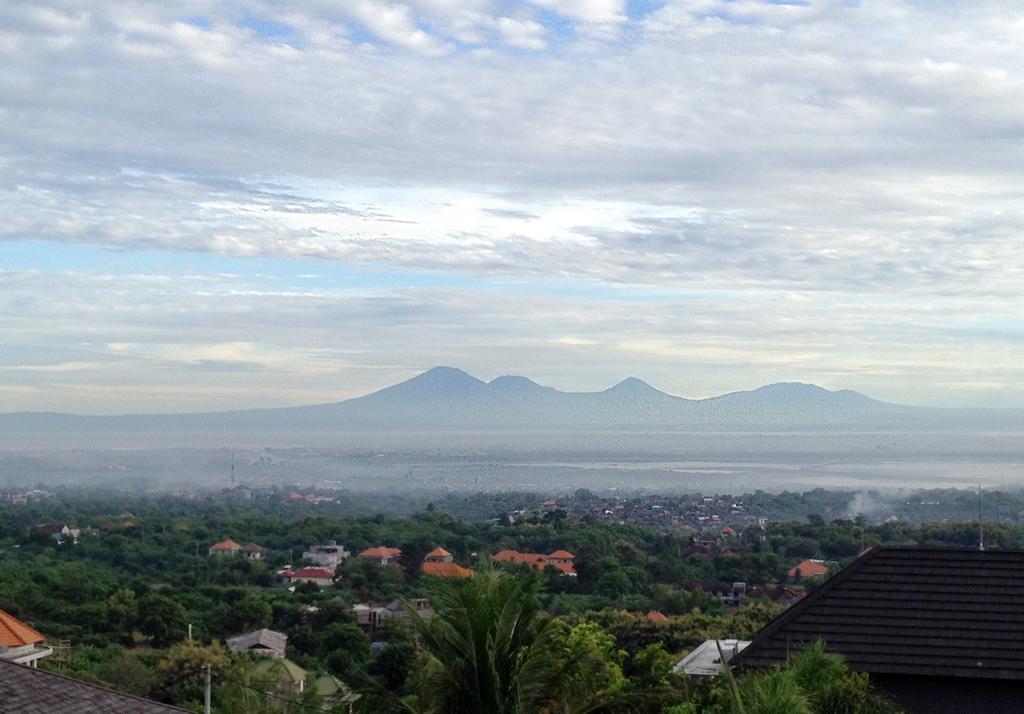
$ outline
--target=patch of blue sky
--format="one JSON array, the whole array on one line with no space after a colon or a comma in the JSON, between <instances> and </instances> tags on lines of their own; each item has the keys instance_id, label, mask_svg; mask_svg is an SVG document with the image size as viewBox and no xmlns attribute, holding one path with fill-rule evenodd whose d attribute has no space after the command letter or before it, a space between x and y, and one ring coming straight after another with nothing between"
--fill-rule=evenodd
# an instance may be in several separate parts
<instances>
[{"instance_id":1,"label":"patch of blue sky","mask_svg":"<svg viewBox=\"0 0 1024 714\"><path fill-rule=\"evenodd\" d=\"M209 30L211 26L211 22L208 18L200 16L189 16L181 19L182 22L204 30Z\"/></svg>"},{"instance_id":2,"label":"patch of blue sky","mask_svg":"<svg viewBox=\"0 0 1024 714\"><path fill-rule=\"evenodd\" d=\"M243 14L238 23L241 26L252 30L264 38L273 41L286 43L298 47L304 43L295 28L287 24L253 15L247 9Z\"/></svg>"},{"instance_id":3,"label":"patch of blue sky","mask_svg":"<svg viewBox=\"0 0 1024 714\"><path fill-rule=\"evenodd\" d=\"M347 25L348 32L347 39L354 44L378 44L378 39L375 34L371 32L368 28L360 23L353 21L349 21Z\"/></svg>"},{"instance_id":4,"label":"patch of blue sky","mask_svg":"<svg viewBox=\"0 0 1024 714\"><path fill-rule=\"evenodd\" d=\"M552 46L571 42L576 39L577 35L574 22L569 18L558 13L551 9L538 7L535 13L537 21L544 25L547 31L547 39Z\"/></svg>"},{"instance_id":5,"label":"patch of blue sky","mask_svg":"<svg viewBox=\"0 0 1024 714\"><path fill-rule=\"evenodd\" d=\"M625 7L625 13L628 18L633 21L638 21L643 19L652 13L662 8L666 3L662 0L627 0Z\"/></svg>"},{"instance_id":6,"label":"patch of blue sky","mask_svg":"<svg viewBox=\"0 0 1024 714\"><path fill-rule=\"evenodd\" d=\"M36 270L55 273L75 271L117 276L145 275L182 276L206 276L249 285L261 284L270 289L284 291L340 291L359 290L371 293L407 289L436 289L469 290L593 301L653 302L720 299L723 294L642 286L607 284L568 278L522 278L475 276L436 270L400 270L388 265L371 263L348 263L319 259L242 257L210 253L146 250L120 251L93 245L21 240L0 242L0 270Z\"/></svg>"}]
</instances>

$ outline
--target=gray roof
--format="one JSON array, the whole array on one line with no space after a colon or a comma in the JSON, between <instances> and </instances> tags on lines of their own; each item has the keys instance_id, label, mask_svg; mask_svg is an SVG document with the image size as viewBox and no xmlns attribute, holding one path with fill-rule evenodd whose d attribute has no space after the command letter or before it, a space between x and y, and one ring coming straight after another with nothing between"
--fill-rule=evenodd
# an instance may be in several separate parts
<instances>
[{"instance_id":1,"label":"gray roof","mask_svg":"<svg viewBox=\"0 0 1024 714\"><path fill-rule=\"evenodd\" d=\"M6 661L0 660L0 710L6 713L29 714L53 714L57 712L74 712L78 714L171 714L188 710L121 693L93 684L40 669L36 669Z\"/></svg>"},{"instance_id":2,"label":"gray roof","mask_svg":"<svg viewBox=\"0 0 1024 714\"><path fill-rule=\"evenodd\" d=\"M828 650L842 654L851 670L877 674L914 675L1024 681L1024 552L924 547L881 547L870 550L767 625L733 662L740 667L774 666L785 662L792 651L820 640Z\"/></svg>"},{"instance_id":3,"label":"gray roof","mask_svg":"<svg viewBox=\"0 0 1024 714\"><path fill-rule=\"evenodd\" d=\"M225 640L228 647L232 652L239 652L251 650L255 647L260 647L284 654L287 643L287 634L267 629L260 629Z\"/></svg>"},{"instance_id":4,"label":"gray roof","mask_svg":"<svg viewBox=\"0 0 1024 714\"><path fill-rule=\"evenodd\" d=\"M693 676L713 676L723 672L723 667L719 650L719 645L727 662L749 645L750 641L731 639L717 640L707 640L692 651L674 666L673 670Z\"/></svg>"}]
</instances>

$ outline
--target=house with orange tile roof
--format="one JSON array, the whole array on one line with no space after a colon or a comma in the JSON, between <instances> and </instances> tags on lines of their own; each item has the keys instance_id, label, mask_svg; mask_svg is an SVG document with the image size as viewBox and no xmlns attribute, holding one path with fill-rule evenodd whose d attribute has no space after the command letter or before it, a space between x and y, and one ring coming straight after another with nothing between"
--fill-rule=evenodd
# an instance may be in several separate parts
<instances>
[{"instance_id":1,"label":"house with orange tile roof","mask_svg":"<svg viewBox=\"0 0 1024 714\"><path fill-rule=\"evenodd\" d=\"M44 524L39 527L41 531L48 534L59 544L71 539L72 543L77 543L81 530L75 525L67 523L52 523L50 524Z\"/></svg>"},{"instance_id":2,"label":"house with orange tile roof","mask_svg":"<svg viewBox=\"0 0 1024 714\"><path fill-rule=\"evenodd\" d=\"M525 564L537 569L542 570L548 567L553 567L565 576L576 576L574 561L575 555L565 550L557 550L550 554L532 553L525 553L509 549L504 549L491 556L493 562L505 562Z\"/></svg>"},{"instance_id":3,"label":"house with orange tile roof","mask_svg":"<svg viewBox=\"0 0 1024 714\"><path fill-rule=\"evenodd\" d=\"M284 581L293 585L308 582L324 587L332 585L334 581L334 576L332 572L327 569L315 567L306 567L296 570L285 570L281 572L281 576Z\"/></svg>"},{"instance_id":4,"label":"house with orange tile roof","mask_svg":"<svg viewBox=\"0 0 1024 714\"><path fill-rule=\"evenodd\" d=\"M242 546L233 540L229 539L216 543L209 548L209 555L217 555L221 556L228 555L237 555L241 550Z\"/></svg>"},{"instance_id":5,"label":"house with orange tile roof","mask_svg":"<svg viewBox=\"0 0 1024 714\"><path fill-rule=\"evenodd\" d=\"M827 576L830 571L823 561L817 560L809 559L803 561L789 570L787 574L790 579L797 580L810 577Z\"/></svg>"},{"instance_id":6,"label":"house with orange tile roof","mask_svg":"<svg viewBox=\"0 0 1024 714\"><path fill-rule=\"evenodd\" d=\"M35 668L38 660L51 655L53 651L51 647L45 645L45 636L6 612L0 609L0 659L25 665Z\"/></svg>"},{"instance_id":7,"label":"house with orange tile roof","mask_svg":"<svg viewBox=\"0 0 1024 714\"><path fill-rule=\"evenodd\" d=\"M259 560L263 558L267 550L259 545L254 543L250 543L244 546L231 539L228 539L213 545L209 548L209 555L226 556L231 556L243 554L248 558L252 560Z\"/></svg>"},{"instance_id":8,"label":"house with orange tile roof","mask_svg":"<svg viewBox=\"0 0 1024 714\"><path fill-rule=\"evenodd\" d=\"M266 549L259 545L253 543L249 543L243 547L243 551L248 559L253 560L262 560L266 552Z\"/></svg>"},{"instance_id":9,"label":"house with orange tile roof","mask_svg":"<svg viewBox=\"0 0 1024 714\"><path fill-rule=\"evenodd\" d=\"M463 578L472 576L474 571L449 561L427 561L422 564L421 569L422 574L435 577L452 578Z\"/></svg>"},{"instance_id":10,"label":"house with orange tile roof","mask_svg":"<svg viewBox=\"0 0 1024 714\"><path fill-rule=\"evenodd\" d=\"M425 563L453 563L453 555L448 551L441 547L437 547L425 556Z\"/></svg>"},{"instance_id":11,"label":"house with orange tile roof","mask_svg":"<svg viewBox=\"0 0 1024 714\"><path fill-rule=\"evenodd\" d=\"M425 556L424 562L421 567L421 572L426 575L449 578L461 578L473 576L474 571L454 563L454 555L442 547L437 547Z\"/></svg>"},{"instance_id":12,"label":"house with orange tile roof","mask_svg":"<svg viewBox=\"0 0 1024 714\"><path fill-rule=\"evenodd\" d=\"M401 556L401 549L387 546L375 546L367 549L359 553L358 557L368 560L376 561L381 565L387 565Z\"/></svg>"}]
</instances>

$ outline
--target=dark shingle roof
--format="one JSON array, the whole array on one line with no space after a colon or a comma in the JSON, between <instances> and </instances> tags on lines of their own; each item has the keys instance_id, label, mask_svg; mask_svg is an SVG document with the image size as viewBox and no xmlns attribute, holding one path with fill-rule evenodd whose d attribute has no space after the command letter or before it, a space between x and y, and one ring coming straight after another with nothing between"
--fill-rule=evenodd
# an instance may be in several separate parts
<instances>
[{"instance_id":1,"label":"dark shingle roof","mask_svg":"<svg viewBox=\"0 0 1024 714\"><path fill-rule=\"evenodd\" d=\"M865 672L1024 680L1024 552L895 547L872 549L765 627L735 661L740 667L775 665L785 661L789 652L806 643L822 640L828 649L843 654L853 670Z\"/></svg>"},{"instance_id":2,"label":"dark shingle roof","mask_svg":"<svg viewBox=\"0 0 1024 714\"><path fill-rule=\"evenodd\" d=\"M0 711L5 713L30 714L53 714L57 712L74 712L78 714L172 714L188 710L121 693L79 680L43 670L0 660Z\"/></svg>"},{"instance_id":3,"label":"dark shingle roof","mask_svg":"<svg viewBox=\"0 0 1024 714\"><path fill-rule=\"evenodd\" d=\"M256 647L260 647L279 652L283 657L287 644L287 635L283 633L264 628L230 638L225 641L232 652L241 652Z\"/></svg>"}]
</instances>

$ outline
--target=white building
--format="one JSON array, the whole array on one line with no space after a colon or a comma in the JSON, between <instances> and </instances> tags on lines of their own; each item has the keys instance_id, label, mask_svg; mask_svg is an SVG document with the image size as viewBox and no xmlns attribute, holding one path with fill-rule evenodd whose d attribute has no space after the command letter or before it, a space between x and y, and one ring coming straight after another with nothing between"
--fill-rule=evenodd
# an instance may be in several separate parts
<instances>
[{"instance_id":1,"label":"white building","mask_svg":"<svg viewBox=\"0 0 1024 714\"><path fill-rule=\"evenodd\" d=\"M309 550L303 553L303 558L308 559L318 566L334 571L351 553L333 540L324 545L316 545L310 546Z\"/></svg>"}]
</instances>

